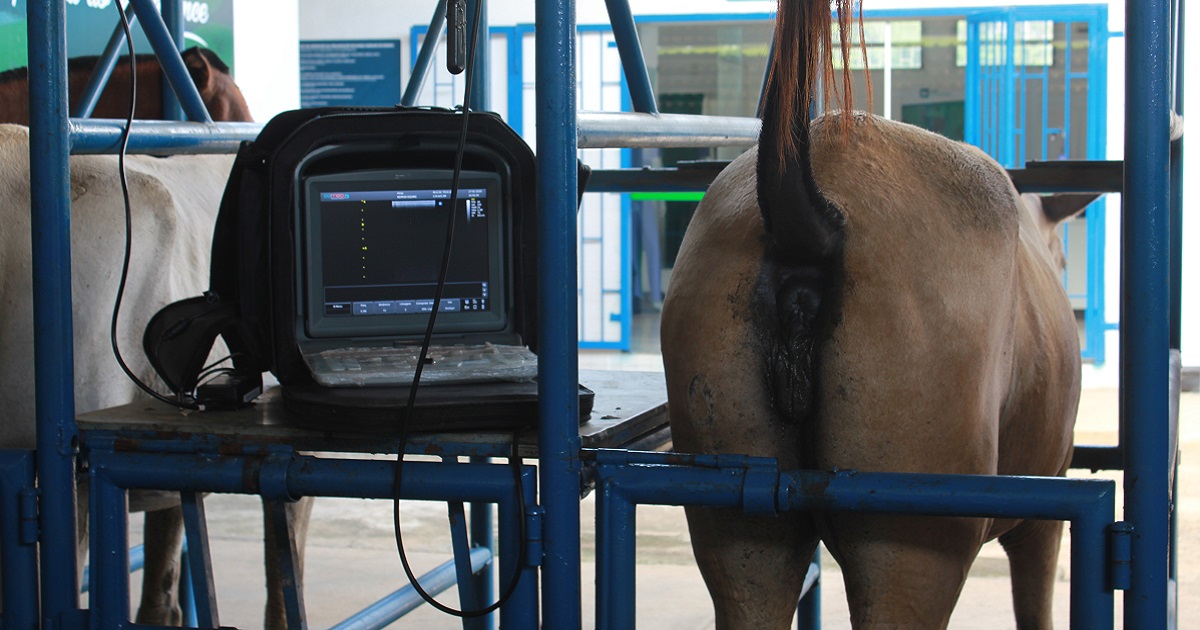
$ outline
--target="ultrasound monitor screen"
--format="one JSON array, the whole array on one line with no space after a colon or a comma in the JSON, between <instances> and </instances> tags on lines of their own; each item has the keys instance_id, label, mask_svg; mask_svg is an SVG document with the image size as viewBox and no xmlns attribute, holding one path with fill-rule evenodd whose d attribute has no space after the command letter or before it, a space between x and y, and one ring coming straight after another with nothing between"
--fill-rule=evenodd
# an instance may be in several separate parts
<instances>
[{"instance_id":1,"label":"ultrasound monitor screen","mask_svg":"<svg viewBox=\"0 0 1200 630\"><path fill-rule=\"evenodd\" d=\"M376 171L314 176L306 179L305 246L306 259L306 330L311 338L418 334L425 330L435 297L449 217L450 171ZM503 329L504 325L504 280L502 193L497 175L468 171L460 180L451 256L436 329L440 333L460 333Z\"/></svg>"}]
</instances>

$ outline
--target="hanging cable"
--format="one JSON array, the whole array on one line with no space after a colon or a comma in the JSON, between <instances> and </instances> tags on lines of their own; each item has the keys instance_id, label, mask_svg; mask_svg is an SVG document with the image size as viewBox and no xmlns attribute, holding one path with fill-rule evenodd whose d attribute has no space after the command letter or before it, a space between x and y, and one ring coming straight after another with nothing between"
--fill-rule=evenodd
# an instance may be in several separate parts
<instances>
[{"instance_id":1,"label":"hanging cable","mask_svg":"<svg viewBox=\"0 0 1200 630\"><path fill-rule=\"evenodd\" d=\"M476 0L465 66L465 85L462 112L462 123L455 153L449 205L450 213L445 234L443 254L432 310L423 338L404 414L398 420L399 442L393 489L393 521L396 546L405 574L417 593L429 604L443 613L458 617L479 617L495 611L511 598L517 587L525 560L525 531L524 514L519 512L518 525L520 530L519 559L515 565L514 572L501 596L491 605L475 610L463 610L455 609L439 602L422 587L411 567L405 552L400 517L400 492L402 485L403 458L407 447L407 421L413 417L419 383L431 343L448 273L457 211L458 191L467 140L476 51L480 34L481 10L484 0ZM523 506L525 501L521 476L521 460L518 450L516 435L514 435L510 460L513 472L518 506ZM455 9L459 2L452 2L450 11ZM451 55L452 60L461 55Z\"/></svg>"},{"instance_id":2,"label":"hanging cable","mask_svg":"<svg viewBox=\"0 0 1200 630\"><path fill-rule=\"evenodd\" d=\"M180 392L176 398L168 397L154 390L133 373L125 361L120 351L118 339L118 324L120 311L127 282L131 259L132 239L132 209L125 161L131 129L136 113L137 91L137 65L131 28L120 1L114 2L125 37L128 53L130 72L129 109L121 136L118 158L119 174L124 206L125 238L122 268L110 323L110 343L115 358L122 371L139 389L154 398L167 404L186 409L201 409L199 405L184 399L184 392Z\"/></svg>"}]
</instances>

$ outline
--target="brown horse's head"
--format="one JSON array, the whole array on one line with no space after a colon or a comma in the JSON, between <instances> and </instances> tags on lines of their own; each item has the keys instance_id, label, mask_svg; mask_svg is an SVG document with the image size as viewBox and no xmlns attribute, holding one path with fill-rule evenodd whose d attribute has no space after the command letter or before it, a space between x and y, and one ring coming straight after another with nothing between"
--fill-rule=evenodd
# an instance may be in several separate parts
<instances>
[{"instance_id":1,"label":"brown horse's head","mask_svg":"<svg viewBox=\"0 0 1200 630\"><path fill-rule=\"evenodd\" d=\"M1079 214L1092 202L1099 198L1102 193L1061 193L1050 195L1043 195L1024 193L1021 197L1023 205L1037 227L1049 250L1051 260L1059 271L1067 266L1061 235L1058 228L1063 222Z\"/></svg>"},{"instance_id":2,"label":"brown horse's head","mask_svg":"<svg viewBox=\"0 0 1200 630\"><path fill-rule=\"evenodd\" d=\"M204 48L194 47L182 52L184 62L206 105L213 120L220 121L248 122L253 120L246 102L239 88L233 80L228 67L213 51Z\"/></svg>"}]
</instances>

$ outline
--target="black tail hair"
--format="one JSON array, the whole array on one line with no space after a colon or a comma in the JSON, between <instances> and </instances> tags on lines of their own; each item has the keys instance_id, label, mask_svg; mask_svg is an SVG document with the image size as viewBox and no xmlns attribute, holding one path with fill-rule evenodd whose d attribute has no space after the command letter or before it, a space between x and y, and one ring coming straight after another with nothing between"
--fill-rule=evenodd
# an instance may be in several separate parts
<instances>
[{"instance_id":1,"label":"black tail hair","mask_svg":"<svg viewBox=\"0 0 1200 630\"><path fill-rule=\"evenodd\" d=\"M779 0L775 36L775 51L763 101L757 168L757 195L766 230L776 259L787 262L809 262L825 258L837 251L844 223L841 215L819 189L813 175L809 115L819 74L824 76L824 95L826 104L833 93L832 38L832 17L826 0ZM836 0L842 36L843 86L839 99L843 104L842 121L850 117L849 22L851 0Z\"/></svg>"}]
</instances>

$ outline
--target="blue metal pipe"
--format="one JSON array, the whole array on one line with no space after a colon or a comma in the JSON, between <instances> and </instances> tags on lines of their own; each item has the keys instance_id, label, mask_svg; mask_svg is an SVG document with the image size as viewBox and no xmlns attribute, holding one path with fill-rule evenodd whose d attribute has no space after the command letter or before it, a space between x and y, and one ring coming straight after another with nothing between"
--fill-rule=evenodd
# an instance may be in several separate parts
<instances>
[{"instance_id":1,"label":"blue metal pipe","mask_svg":"<svg viewBox=\"0 0 1200 630\"><path fill-rule=\"evenodd\" d=\"M166 29L175 44L177 50L182 51L185 46L185 20L182 8L182 0L161 0L161 15ZM184 110L180 101L173 90L161 90L163 120L185 120ZM169 77L164 72L163 81L170 81Z\"/></svg>"},{"instance_id":2,"label":"blue metal pipe","mask_svg":"<svg viewBox=\"0 0 1200 630\"><path fill-rule=\"evenodd\" d=\"M755 508L763 513L762 498L770 496L775 510L832 510L861 512L1066 520L1072 521L1072 628L1112 628L1113 598L1107 584L1107 553L1108 530L1115 510L1114 483L1106 480L1073 480L1053 478L803 471L780 472L764 465L768 460L745 458L715 467L673 465L648 453L634 454L629 459L644 463L618 463L621 453L599 454L596 472L600 500L660 504ZM602 554L598 552L598 564L615 557L617 566L630 551L609 550ZM621 610L611 600L597 604ZM619 595L614 601L623 606L625 596ZM646 465L658 458L658 465ZM606 589L598 597L610 595Z\"/></svg>"},{"instance_id":3,"label":"blue metal pipe","mask_svg":"<svg viewBox=\"0 0 1200 630\"><path fill-rule=\"evenodd\" d=\"M401 106L413 106L421 90L434 59L434 55L441 37L445 22L447 0L439 0L424 40L418 54L401 100Z\"/></svg>"},{"instance_id":4,"label":"blue metal pipe","mask_svg":"<svg viewBox=\"0 0 1200 630\"><path fill-rule=\"evenodd\" d=\"M576 232L577 151L575 49L575 0L539 0L536 5L536 93L539 230L539 339L539 427L541 495L545 511L542 610L546 628L578 628L582 625L580 558L580 518L581 466L579 458L577 321Z\"/></svg>"},{"instance_id":5,"label":"blue metal pipe","mask_svg":"<svg viewBox=\"0 0 1200 630\"><path fill-rule=\"evenodd\" d=\"M468 34L474 28L478 39L472 75L471 101L468 105L475 111L491 111L491 96L489 87L491 75L490 68L490 39L487 0L467 0L467 16L475 16L475 3L481 3L480 12L480 23L474 27L468 24Z\"/></svg>"},{"instance_id":6,"label":"blue metal pipe","mask_svg":"<svg viewBox=\"0 0 1200 630\"><path fill-rule=\"evenodd\" d=\"M199 626L195 593L191 577L191 569L187 541L185 536L184 545L181 556L181 560L179 584L179 600L183 627L195 628Z\"/></svg>"},{"instance_id":7,"label":"blue metal pipe","mask_svg":"<svg viewBox=\"0 0 1200 630\"><path fill-rule=\"evenodd\" d=\"M141 21L143 31L152 46L170 86L177 96L184 111L189 119L198 122L212 122L206 107L182 60L177 46L152 0L130 0Z\"/></svg>"},{"instance_id":8,"label":"blue metal pipe","mask_svg":"<svg viewBox=\"0 0 1200 630\"><path fill-rule=\"evenodd\" d=\"M635 112L658 114L656 100L638 35L634 18L628 0L606 0L607 10L627 83L631 103Z\"/></svg>"},{"instance_id":9,"label":"blue metal pipe","mask_svg":"<svg viewBox=\"0 0 1200 630\"><path fill-rule=\"evenodd\" d=\"M797 629L802 630L819 630L821 625L821 586L820 547L815 552L804 582L799 603L797 607Z\"/></svg>"},{"instance_id":10,"label":"blue metal pipe","mask_svg":"<svg viewBox=\"0 0 1200 630\"><path fill-rule=\"evenodd\" d=\"M613 630L635 627L636 615L636 505L623 497L618 484L603 482L596 488L596 555L597 559L596 582L596 627L601 630Z\"/></svg>"},{"instance_id":11,"label":"blue metal pipe","mask_svg":"<svg viewBox=\"0 0 1200 630\"><path fill-rule=\"evenodd\" d=\"M190 543L187 549L189 580L192 587L191 600L199 627L210 628L219 627L219 612L213 575L211 551L208 544L207 524L202 493L191 491L180 492L186 538Z\"/></svg>"},{"instance_id":12,"label":"blue metal pipe","mask_svg":"<svg viewBox=\"0 0 1200 630\"><path fill-rule=\"evenodd\" d=\"M120 487L206 492L258 494L263 486L284 487L291 496L321 496L391 499L395 462L378 460L327 459L296 455L284 466L264 466L264 457L249 455L166 454L93 450L90 456L91 467L100 467ZM504 504L513 499L513 479L497 464L459 464L449 465L433 462L406 461L402 498L424 500L460 499ZM523 474L533 475L533 467L523 467Z\"/></svg>"},{"instance_id":13,"label":"blue metal pipe","mask_svg":"<svg viewBox=\"0 0 1200 630\"><path fill-rule=\"evenodd\" d=\"M493 528L492 505L487 503L472 503L470 507L470 538L472 546L493 549L495 545ZM488 563L482 570L476 570L472 579L474 592L478 593L481 601L486 604L492 602L495 596L493 584L494 574L492 564ZM482 628L489 630L495 627L496 614L492 613L482 618ZM489 464L490 459L477 457L469 459L472 463Z\"/></svg>"},{"instance_id":14,"label":"blue metal pipe","mask_svg":"<svg viewBox=\"0 0 1200 630\"><path fill-rule=\"evenodd\" d=\"M410 584L389 594L353 616L334 626L330 630L382 630L400 618L422 605L424 601ZM446 562L420 577L419 581L425 591L431 595L436 595L456 584L455 560L451 560ZM489 548L477 547L470 550L470 564L472 571L478 572L490 565L493 557Z\"/></svg>"},{"instance_id":15,"label":"blue metal pipe","mask_svg":"<svg viewBox=\"0 0 1200 630\"><path fill-rule=\"evenodd\" d=\"M166 454L123 452L93 449L89 458L93 475L102 475L106 481L119 487L236 493L257 493L264 488L282 488L289 496L333 496L390 499L393 493L394 462L375 460L329 460L305 456L269 460L261 456L216 454ZM514 627L533 627L537 625L538 580L536 569L541 555L528 557L524 565L519 563L523 541L515 524L525 515L526 508L517 504L517 492L511 475L497 472L508 468L498 464L446 464L431 462L407 462L402 492L403 498L427 500L457 499L498 504L500 515L500 582L506 586L514 574L520 572L521 578L513 596L501 609L501 618ZM535 468L524 465L521 476L522 492L527 505L536 500Z\"/></svg>"},{"instance_id":16,"label":"blue metal pipe","mask_svg":"<svg viewBox=\"0 0 1200 630\"><path fill-rule=\"evenodd\" d=\"M1169 35L1170 13L1168 0L1131 0L1127 2L1126 28L1126 85L1124 207L1122 214L1122 285L1120 375L1122 444L1125 448L1125 520L1133 524L1133 572L1130 589L1125 593L1124 621L1127 627L1166 628L1169 521L1168 452L1169 380L1167 356L1170 343L1169 259L1170 255L1169 210Z\"/></svg>"},{"instance_id":17,"label":"blue metal pipe","mask_svg":"<svg viewBox=\"0 0 1200 630\"><path fill-rule=\"evenodd\" d=\"M241 142L255 139L263 127L263 123L238 123L228 122L203 124L162 121L134 121L130 135L127 154L173 155L178 154L235 154ZM73 152L77 154L114 154L119 150L121 134L125 121L96 119L70 119L70 129Z\"/></svg>"},{"instance_id":18,"label":"blue metal pipe","mask_svg":"<svg viewBox=\"0 0 1200 630\"><path fill-rule=\"evenodd\" d=\"M37 431L37 474L41 495L41 619L56 620L79 606L75 535L75 444L70 247L70 195L68 155L65 3L53 0L32 0L27 2L30 118L30 163L32 254L35 373L35 399Z\"/></svg>"},{"instance_id":19,"label":"blue metal pipe","mask_svg":"<svg viewBox=\"0 0 1200 630\"><path fill-rule=\"evenodd\" d=\"M487 604L473 588L473 570L470 560L471 545L469 539L465 505L460 501L449 501L447 505L452 550L456 568L460 610L469 611L482 609ZM478 630L480 618L463 618L463 630Z\"/></svg>"},{"instance_id":20,"label":"blue metal pipe","mask_svg":"<svg viewBox=\"0 0 1200 630\"><path fill-rule=\"evenodd\" d=\"M28 499L33 492L35 471L33 451L0 449L0 555L3 590L1 599L4 603L0 626L6 628L36 628L38 617L36 527L26 528L30 519L36 519L35 510L26 512L21 505L25 501L27 509L34 507ZM23 533L22 529L34 529Z\"/></svg>"},{"instance_id":21,"label":"blue metal pipe","mask_svg":"<svg viewBox=\"0 0 1200 630\"><path fill-rule=\"evenodd\" d=\"M91 571L95 578L89 601L91 610L91 628L98 630L121 628L130 622L130 601L127 526L127 492L94 468L89 471L91 514L90 545Z\"/></svg>"},{"instance_id":22,"label":"blue metal pipe","mask_svg":"<svg viewBox=\"0 0 1200 630\"><path fill-rule=\"evenodd\" d=\"M531 519L529 515L539 509L535 506L536 476L529 470L522 477L522 492L525 505L519 505L514 494L511 501L499 503L497 509L500 528L498 581L502 589L507 589L514 575L520 574L519 581L510 598L500 607L501 627L530 628L540 627L538 615L539 590L539 577L537 567L542 564L542 556L539 530L530 525L538 523L537 519ZM522 529L512 525L522 518L526 520L525 539L521 538ZM522 547L526 547L526 553L522 554ZM524 563L519 562L524 554Z\"/></svg>"},{"instance_id":23,"label":"blue metal pipe","mask_svg":"<svg viewBox=\"0 0 1200 630\"><path fill-rule=\"evenodd\" d=\"M98 101L115 67L118 58L126 43L125 32L119 23L115 28L103 52L99 58L72 114L75 118L87 118L91 116ZM136 24L137 16L130 4L125 10L126 17L131 28Z\"/></svg>"}]
</instances>

